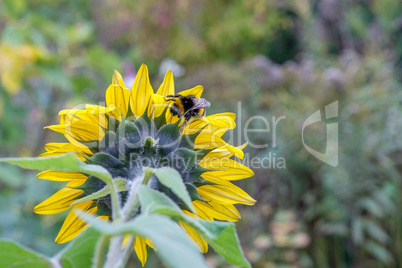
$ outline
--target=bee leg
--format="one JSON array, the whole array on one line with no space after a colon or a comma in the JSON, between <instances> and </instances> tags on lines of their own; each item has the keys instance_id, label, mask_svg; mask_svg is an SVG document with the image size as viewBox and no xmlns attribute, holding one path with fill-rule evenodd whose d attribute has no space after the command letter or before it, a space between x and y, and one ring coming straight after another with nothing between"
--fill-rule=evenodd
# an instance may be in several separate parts
<instances>
[{"instance_id":1,"label":"bee leg","mask_svg":"<svg viewBox=\"0 0 402 268\"><path fill-rule=\"evenodd\" d=\"M173 95L166 95L165 98L177 98L181 96L179 94L175 94Z\"/></svg>"},{"instance_id":2,"label":"bee leg","mask_svg":"<svg viewBox=\"0 0 402 268\"><path fill-rule=\"evenodd\" d=\"M185 119L181 125L180 124L180 129L182 130L186 124L191 118L193 116L192 114L187 112L184 116L185 118Z\"/></svg>"},{"instance_id":3,"label":"bee leg","mask_svg":"<svg viewBox=\"0 0 402 268\"><path fill-rule=\"evenodd\" d=\"M173 104L170 109L171 114L174 116L176 116L176 115L180 117L182 117L182 114L179 108L174 104Z\"/></svg>"}]
</instances>

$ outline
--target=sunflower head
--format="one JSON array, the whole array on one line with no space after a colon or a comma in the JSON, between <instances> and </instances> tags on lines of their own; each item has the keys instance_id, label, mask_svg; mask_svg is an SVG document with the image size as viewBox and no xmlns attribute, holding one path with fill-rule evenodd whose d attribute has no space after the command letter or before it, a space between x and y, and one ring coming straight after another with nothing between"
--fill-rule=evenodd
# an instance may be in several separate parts
<instances>
[{"instance_id":1,"label":"sunflower head","mask_svg":"<svg viewBox=\"0 0 402 268\"><path fill-rule=\"evenodd\" d=\"M106 91L106 107L95 105L87 105L82 109L64 110L60 112L60 124L46 127L64 135L68 142L64 143L48 143L45 148L47 152L40 156L53 156L73 152L85 163L103 166L117 182L127 185L135 183L142 178L146 169L155 169L166 167L175 169L180 175L192 200L194 211L187 207L183 201L153 175L148 182L148 187L164 193L180 207L187 215L208 220L237 221L241 217L234 204L253 205L256 201L230 181L248 178L254 174L250 169L236 161L233 157L244 158L242 150L246 145L235 147L223 141L222 136L227 130L235 127L235 115L231 113L224 113L206 116L204 111L210 104L201 98L203 88L199 86L175 94L172 72L168 71L163 82L155 94L150 84L147 67L142 64L131 90L126 87L120 74L115 71L112 82ZM76 207L106 220L113 220L110 195L104 195L77 204L77 200L91 196L105 188L105 183L96 177L74 172L58 172L49 170L38 174L38 178L56 181L68 181L67 185L54 195L35 207L35 212L41 214L53 214ZM87 225L70 211L56 239L56 243L64 243L76 237ZM143 237L136 237L135 249L141 261L145 263L147 245L152 247L152 242ZM207 243L190 227L181 222L183 227L203 252L207 252ZM124 205L128 197L127 188L119 191L121 204ZM182 100L192 99L193 104L189 109ZM198 106L191 109L198 102Z\"/></svg>"}]
</instances>

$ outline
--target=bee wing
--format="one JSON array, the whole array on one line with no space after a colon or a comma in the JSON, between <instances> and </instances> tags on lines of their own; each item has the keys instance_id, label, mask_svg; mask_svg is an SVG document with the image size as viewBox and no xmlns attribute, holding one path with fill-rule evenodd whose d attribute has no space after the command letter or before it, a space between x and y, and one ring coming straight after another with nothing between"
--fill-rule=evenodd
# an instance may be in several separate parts
<instances>
[{"instance_id":1,"label":"bee wing","mask_svg":"<svg viewBox=\"0 0 402 268\"><path fill-rule=\"evenodd\" d=\"M208 108L210 107L210 104L206 99L200 98L193 100L194 104L194 105L193 109L197 109Z\"/></svg>"}]
</instances>

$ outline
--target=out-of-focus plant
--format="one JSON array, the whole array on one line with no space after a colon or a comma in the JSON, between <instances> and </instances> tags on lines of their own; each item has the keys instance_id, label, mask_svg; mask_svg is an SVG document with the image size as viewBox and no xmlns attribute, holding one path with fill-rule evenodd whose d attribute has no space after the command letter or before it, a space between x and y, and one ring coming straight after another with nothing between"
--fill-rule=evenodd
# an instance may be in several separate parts
<instances>
[{"instance_id":1,"label":"out-of-focus plant","mask_svg":"<svg viewBox=\"0 0 402 268\"><path fill-rule=\"evenodd\" d=\"M287 119L279 123L277 148L250 152L252 156L263 157L273 153L286 159L287 170L256 170L256 184L238 183L259 200L258 211L242 210L243 220L236 226L240 232L251 232L247 237L241 237L245 253L255 266L288 266L296 264L302 267L343 267L348 266L400 267L401 215L402 204L398 194L400 190L401 156L399 133L402 128L397 119L400 115L401 23L402 3L398 0L358 1L307 0L237 2L228 5L227 1L202 2L196 1L176 1L174 5L166 1L109 1L60 3L49 5L49 1L0 1L0 19L1 42L15 47L27 45L38 48L47 56L25 65L21 80L23 84L17 95L10 95L0 81L0 155L37 155L49 137L42 135L42 127L53 121L43 115L56 113L56 107L72 105L84 99L99 99L101 92L96 89L108 79L110 68L105 63L109 61L119 68L121 57L129 60L123 64L127 76L136 74L130 62L150 62L151 80L163 79L155 76L160 62L168 56L186 68L185 75L175 83L181 89L202 82L207 89L206 98L216 100L210 111L216 111L217 106L235 112L237 104L233 100L242 100L242 122L253 115L274 116L287 115ZM307 153L301 143L300 130L302 119L334 100L339 100L340 162L336 170L327 167ZM2 233L9 236L13 220L30 222L26 213L15 213L22 204L29 211L29 203L25 203L24 174L18 174L7 168L2 169L1 197L10 196L13 213L9 213L5 203L0 212L14 218L0 226ZM300 232L307 234L309 243L299 247L274 245L275 229L269 226L280 220L300 226ZM307 130L306 142L317 150L324 150L325 124L316 124ZM19 227L26 235L22 242L46 252L46 237L31 235L41 231ZM39 229L56 223L52 233L61 225L59 217L44 222L32 216ZM263 133L256 133L250 140L258 142L273 141ZM209 253L208 258L219 267L227 267L220 259ZM13 183L6 174L12 174L23 184ZM36 185L31 179L27 182L29 186ZM32 242L41 240L41 245Z\"/></svg>"}]
</instances>

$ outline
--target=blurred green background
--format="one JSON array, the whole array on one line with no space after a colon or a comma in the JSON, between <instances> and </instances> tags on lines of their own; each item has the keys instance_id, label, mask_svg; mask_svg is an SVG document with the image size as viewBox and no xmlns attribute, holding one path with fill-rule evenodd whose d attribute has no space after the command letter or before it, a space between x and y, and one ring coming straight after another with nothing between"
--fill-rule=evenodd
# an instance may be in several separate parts
<instances>
[{"instance_id":1,"label":"blurred green background","mask_svg":"<svg viewBox=\"0 0 402 268\"><path fill-rule=\"evenodd\" d=\"M114 69L119 70L127 81L131 81L142 62L148 65L154 89L158 88L167 69L173 68L177 92L200 84L204 86L204 97L212 102L209 114L228 111L236 112L242 119L238 127L257 114L266 118L286 116L278 125L275 147L272 133L249 133L248 139L255 144L269 143L269 147L260 149L247 148L250 157L264 158L274 154L286 160L286 168L255 169L255 177L237 183L259 202L253 207L238 206L243 216L237 227L246 256L255 267L402 267L402 86L402 2L398 0L300 0L198 1L192 0L158 1L100 0L96 1L2 0L0 4L0 156L38 156L47 142L64 140L62 136L43 130L44 126L58 123L58 110L84 103L97 103L103 100ZM55 244L54 239L66 214L43 216L32 214L33 207L53 193L61 185L36 179L34 173L0 164L0 236L15 239L32 248L52 254L65 246ZM311 156L303 146L301 139L302 124L308 116L335 100L339 100L339 165L333 168ZM307 144L318 151L325 152L325 121L311 126ZM213 267L228 267L223 259L210 250L206 258ZM147 267L159 267L157 258L151 254ZM235 145L240 145L236 131L227 135ZM253 120L250 127L265 128L258 120ZM241 112L237 110L239 100L242 104ZM246 141L242 133L240 142ZM133 257L132 264L139 264Z\"/></svg>"}]
</instances>

